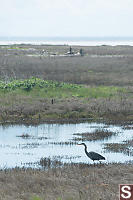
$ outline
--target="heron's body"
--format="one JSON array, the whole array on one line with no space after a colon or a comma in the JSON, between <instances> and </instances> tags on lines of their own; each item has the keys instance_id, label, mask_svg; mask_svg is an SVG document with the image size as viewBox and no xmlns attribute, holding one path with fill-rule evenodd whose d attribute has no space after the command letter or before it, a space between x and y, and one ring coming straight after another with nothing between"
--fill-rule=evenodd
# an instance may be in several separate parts
<instances>
[{"instance_id":1,"label":"heron's body","mask_svg":"<svg viewBox=\"0 0 133 200\"><path fill-rule=\"evenodd\" d=\"M88 157L92 160L94 161L96 160L100 161L98 160L106 160L104 159L106 158L101 155L95 152L91 151L92 152L87 152L87 147L85 143L82 143L78 145L84 145L85 149L85 152Z\"/></svg>"}]
</instances>

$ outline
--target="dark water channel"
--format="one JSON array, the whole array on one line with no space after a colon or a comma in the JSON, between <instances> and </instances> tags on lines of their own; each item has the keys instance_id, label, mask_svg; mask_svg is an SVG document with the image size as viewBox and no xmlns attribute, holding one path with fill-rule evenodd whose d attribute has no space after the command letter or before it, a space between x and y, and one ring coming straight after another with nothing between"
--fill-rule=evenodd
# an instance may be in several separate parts
<instances>
[{"instance_id":1,"label":"dark water channel","mask_svg":"<svg viewBox=\"0 0 133 200\"><path fill-rule=\"evenodd\" d=\"M89 163L94 163L88 158L87 158L84 152L84 147L75 144L80 142L72 140L75 138L75 133L83 133L88 132L92 133L99 129L105 129L109 131L117 133L106 139L99 140L93 141L85 141L88 147L88 151L94 151L100 153L107 158L105 162L124 162L133 161L133 156L124 154L122 153L124 152L118 153L107 152L104 148L104 144L109 143L120 143L125 140L131 140L133 137L133 128L125 129L121 126L108 125L101 123L89 123L67 124L45 124L40 125L36 126L14 125L10 126L0 126L0 168L9 168L18 166L21 167L25 166L26 167L39 167L38 163L42 157L44 158L57 159L61 159L62 162L68 163L72 162L76 163L80 162Z\"/></svg>"}]
</instances>

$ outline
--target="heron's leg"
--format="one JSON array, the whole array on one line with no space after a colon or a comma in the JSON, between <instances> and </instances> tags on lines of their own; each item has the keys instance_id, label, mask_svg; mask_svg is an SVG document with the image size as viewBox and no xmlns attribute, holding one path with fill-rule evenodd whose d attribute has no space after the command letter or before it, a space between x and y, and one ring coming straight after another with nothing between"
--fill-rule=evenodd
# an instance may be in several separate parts
<instances>
[{"instance_id":1,"label":"heron's leg","mask_svg":"<svg viewBox=\"0 0 133 200\"><path fill-rule=\"evenodd\" d=\"M102 163L99 159L99 167L103 166L102 165Z\"/></svg>"}]
</instances>

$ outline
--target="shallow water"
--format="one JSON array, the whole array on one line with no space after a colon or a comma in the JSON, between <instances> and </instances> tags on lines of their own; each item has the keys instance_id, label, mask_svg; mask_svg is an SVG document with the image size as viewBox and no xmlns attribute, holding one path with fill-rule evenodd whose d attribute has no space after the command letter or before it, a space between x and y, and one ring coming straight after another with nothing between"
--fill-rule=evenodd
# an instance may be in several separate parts
<instances>
[{"instance_id":1,"label":"shallow water","mask_svg":"<svg viewBox=\"0 0 133 200\"><path fill-rule=\"evenodd\" d=\"M41 125L35 126L16 125L10 126L0 126L0 156L1 154L0 167L3 168L9 168L18 166L21 167L25 166L26 167L39 167L38 163L42 157L46 157L61 159L61 161L67 163L74 162L94 163L84 154L84 147L76 145L73 140L76 136L72 134L76 133L93 132L98 129L103 129L118 133L105 140L91 141L85 141L88 147L88 151L94 151L99 153L106 157L106 162L124 162L133 161L133 157L126 155L122 153L114 153L108 152L103 148L105 143L116 143L131 139L133 138L133 129L125 129L121 126L108 125L101 123L89 123L67 124L45 124L47 123ZM27 134L31 137L19 137L23 135Z\"/></svg>"},{"instance_id":2,"label":"shallow water","mask_svg":"<svg viewBox=\"0 0 133 200\"><path fill-rule=\"evenodd\" d=\"M7 37L0 37L0 45L6 45L19 44L23 44L40 45L70 45L91 46L112 45L110 46L123 45L128 45L133 46L133 38L131 37Z\"/></svg>"}]
</instances>

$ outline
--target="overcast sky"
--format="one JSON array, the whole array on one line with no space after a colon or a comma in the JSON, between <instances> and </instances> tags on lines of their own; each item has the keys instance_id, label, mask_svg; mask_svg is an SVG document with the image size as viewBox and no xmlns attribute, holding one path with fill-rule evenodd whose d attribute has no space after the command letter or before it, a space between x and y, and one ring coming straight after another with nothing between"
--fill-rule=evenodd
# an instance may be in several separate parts
<instances>
[{"instance_id":1,"label":"overcast sky","mask_svg":"<svg viewBox=\"0 0 133 200\"><path fill-rule=\"evenodd\" d=\"M0 0L0 36L133 36L133 23L132 25L133 17L133 0Z\"/></svg>"}]
</instances>

